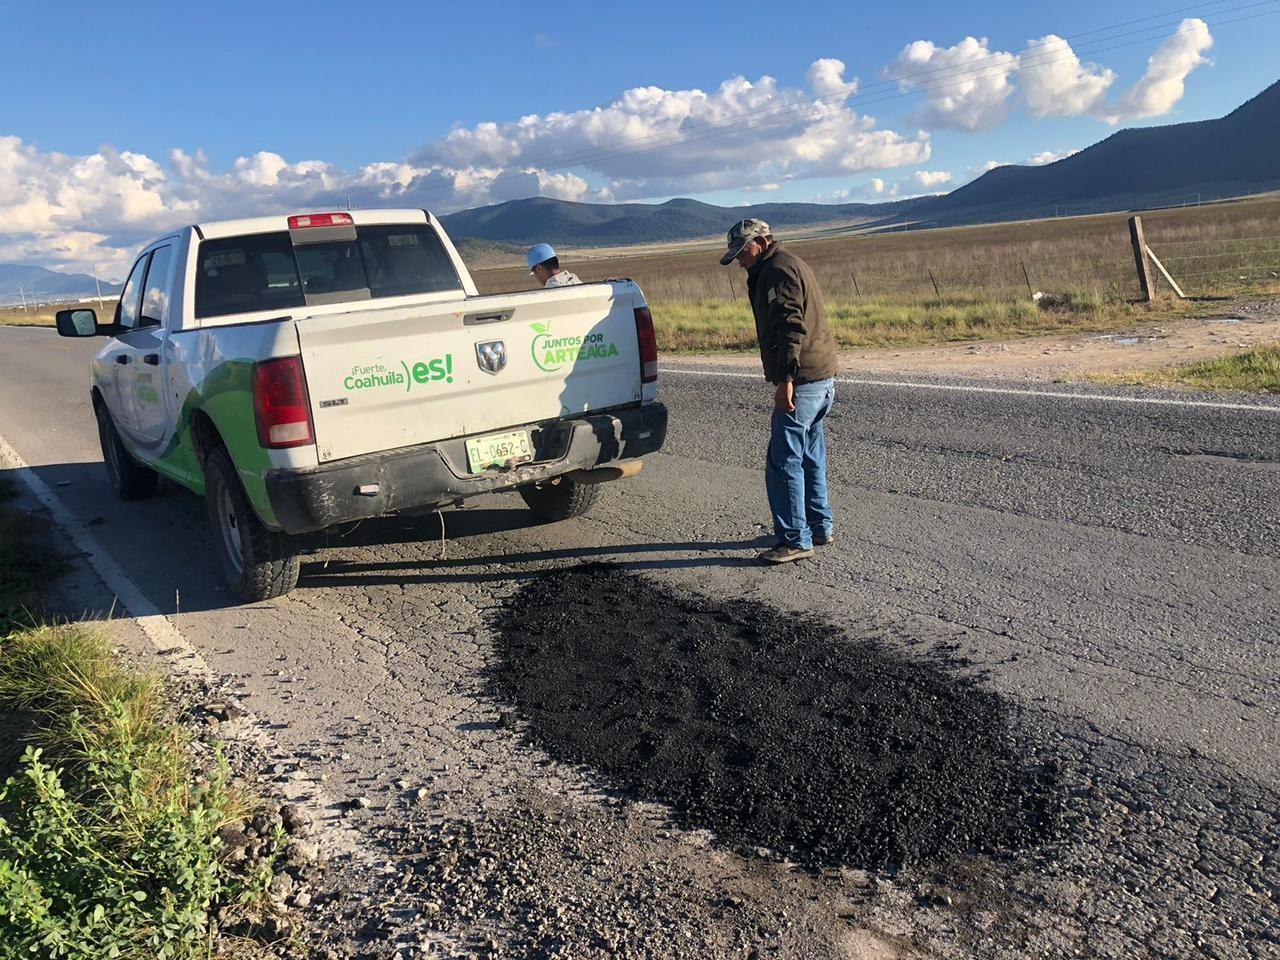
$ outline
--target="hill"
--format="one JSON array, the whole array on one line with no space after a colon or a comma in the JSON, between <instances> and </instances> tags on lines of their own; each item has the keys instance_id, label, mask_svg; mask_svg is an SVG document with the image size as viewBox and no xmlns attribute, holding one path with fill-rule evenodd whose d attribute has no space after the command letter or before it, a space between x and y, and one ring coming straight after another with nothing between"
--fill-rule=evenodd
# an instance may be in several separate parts
<instances>
[{"instance_id":1,"label":"hill","mask_svg":"<svg viewBox=\"0 0 1280 960\"><path fill-rule=\"evenodd\" d=\"M948 223L1054 215L1058 212L1118 210L1185 199L1197 192L1207 198L1280 190L1280 88L1280 81L1220 119L1171 125L1123 130L1068 158L1041 167L1001 166L947 195L929 200L911 212L911 218Z\"/></svg>"},{"instance_id":2,"label":"hill","mask_svg":"<svg viewBox=\"0 0 1280 960\"><path fill-rule=\"evenodd\" d=\"M66 274L30 264L14 263L0 263L0 290L4 291L6 301L20 295L19 288L28 299L96 294L95 278L85 274ZM100 284L103 295L118 293L122 286L102 280Z\"/></svg>"},{"instance_id":3,"label":"hill","mask_svg":"<svg viewBox=\"0 0 1280 960\"><path fill-rule=\"evenodd\" d=\"M475 237L463 237L453 241L456 249L470 270L480 267L509 265L518 261L523 262L525 247L517 245L482 239Z\"/></svg>"},{"instance_id":4,"label":"hill","mask_svg":"<svg viewBox=\"0 0 1280 960\"><path fill-rule=\"evenodd\" d=\"M733 207L722 207L690 199L675 199L659 204L628 203L622 204L580 203L536 196L444 215L443 222L451 237L474 238L524 245L540 241L569 246L608 246L699 239L722 235L735 220L751 217L762 218L775 227L795 227L834 223L870 222L906 212L923 201L918 199L872 204L766 203Z\"/></svg>"}]
</instances>

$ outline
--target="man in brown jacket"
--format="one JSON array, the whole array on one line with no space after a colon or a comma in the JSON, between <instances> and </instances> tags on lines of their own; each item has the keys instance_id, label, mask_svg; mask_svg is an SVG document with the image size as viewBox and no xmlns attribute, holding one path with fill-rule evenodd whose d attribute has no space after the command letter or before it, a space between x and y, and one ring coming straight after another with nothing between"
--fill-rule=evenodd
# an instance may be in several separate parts
<instances>
[{"instance_id":1,"label":"man in brown jacket","mask_svg":"<svg viewBox=\"0 0 1280 960\"><path fill-rule=\"evenodd\" d=\"M804 261L774 242L767 222L749 218L735 224L728 233L728 249L720 261L723 266L735 261L747 272L747 281L765 378L775 386L771 433L765 472L766 488L778 544L758 556L761 562L781 564L813 556L813 546L833 543L834 529L826 482L825 418L835 400L836 346L826 321L821 295L812 271Z\"/></svg>"}]
</instances>

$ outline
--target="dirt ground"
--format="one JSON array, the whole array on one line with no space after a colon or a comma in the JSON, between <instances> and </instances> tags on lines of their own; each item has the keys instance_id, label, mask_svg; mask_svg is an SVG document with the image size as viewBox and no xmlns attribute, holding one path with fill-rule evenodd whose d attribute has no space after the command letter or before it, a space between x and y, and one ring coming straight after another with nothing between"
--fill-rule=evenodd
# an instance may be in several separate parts
<instances>
[{"instance_id":1,"label":"dirt ground","mask_svg":"<svg viewBox=\"0 0 1280 960\"><path fill-rule=\"evenodd\" d=\"M997 341L968 342L904 349L865 349L841 354L841 373L909 374L977 378L992 377L1052 382L1088 379L1091 374L1112 374L1157 368L1242 352L1260 344L1280 341L1280 300L1269 299L1217 305L1200 317L1144 322L1109 333L1088 333ZM740 364L740 353L680 358L702 364Z\"/></svg>"}]
</instances>

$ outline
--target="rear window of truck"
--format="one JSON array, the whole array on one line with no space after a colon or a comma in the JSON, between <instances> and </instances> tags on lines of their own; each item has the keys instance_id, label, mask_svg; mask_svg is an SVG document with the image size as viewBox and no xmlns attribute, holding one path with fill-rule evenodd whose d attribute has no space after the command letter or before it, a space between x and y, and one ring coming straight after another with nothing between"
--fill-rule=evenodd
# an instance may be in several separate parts
<instances>
[{"instance_id":1,"label":"rear window of truck","mask_svg":"<svg viewBox=\"0 0 1280 960\"><path fill-rule=\"evenodd\" d=\"M205 318L260 311L287 310L316 304L346 302L462 289L461 281L437 233L427 224L357 226L356 239L294 245L289 231L207 240L199 245L195 297L195 317Z\"/></svg>"}]
</instances>

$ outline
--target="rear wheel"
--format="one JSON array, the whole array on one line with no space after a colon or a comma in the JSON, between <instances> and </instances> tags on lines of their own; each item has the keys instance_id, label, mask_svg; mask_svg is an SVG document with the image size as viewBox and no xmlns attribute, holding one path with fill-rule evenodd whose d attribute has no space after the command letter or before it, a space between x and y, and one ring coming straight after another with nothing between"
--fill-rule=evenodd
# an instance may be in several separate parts
<instances>
[{"instance_id":1,"label":"rear wheel","mask_svg":"<svg viewBox=\"0 0 1280 960\"><path fill-rule=\"evenodd\" d=\"M206 506L216 553L228 587L245 601L256 602L284 595L296 587L300 569L297 539L288 535L268 530L256 516L241 485L230 457L224 448L218 447L209 456L205 464Z\"/></svg>"},{"instance_id":2,"label":"rear wheel","mask_svg":"<svg viewBox=\"0 0 1280 960\"><path fill-rule=\"evenodd\" d=\"M158 479L156 472L140 464L125 448L105 403L99 403L96 413L100 443L109 480L118 497L123 500L133 500L147 497L154 493L157 487Z\"/></svg>"},{"instance_id":3,"label":"rear wheel","mask_svg":"<svg viewBox=\"0 0 1280 960\"><path fill-rule=\"evenodd\" d=\"M522 497L530 509L544 521L555 522L587 514L599 497L599 484L582 484L565 475L537 484L531 484L518 488Z\"/></svg>"}]
</instances>

